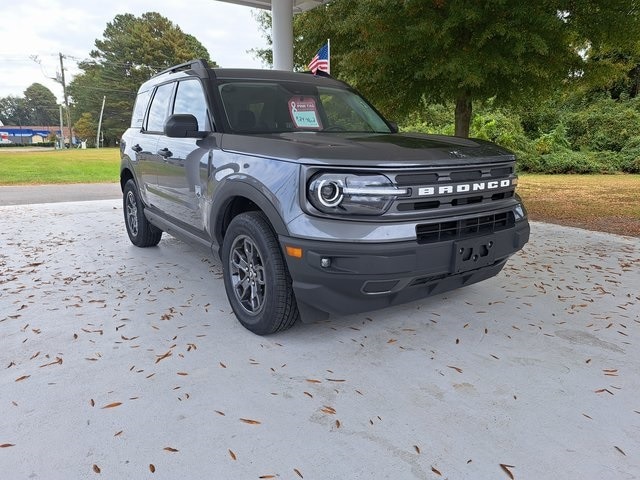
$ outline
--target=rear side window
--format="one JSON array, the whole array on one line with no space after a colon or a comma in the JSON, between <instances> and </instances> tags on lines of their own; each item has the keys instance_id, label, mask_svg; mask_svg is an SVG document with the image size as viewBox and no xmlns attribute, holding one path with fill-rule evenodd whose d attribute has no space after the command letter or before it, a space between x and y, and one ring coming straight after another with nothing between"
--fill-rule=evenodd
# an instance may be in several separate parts
<instances>
[{"instance_id":1,"label":"rear side window","mask_svg":"<svg viewBox=\"0 0 640 480\"><path fill-rule=\"evenodd\" d=\"M173 89L173 82L159 86L156 90L148 113L146 129L147 131L156 132L163 132L164 128L164 124L168 113L168 109Z\"/></svg>"},{"instance_id":2,"label":"rear side window","mask_svg":"<svg viewBox=\"0 0 640 480\"><path fill-rule=\"evenodd\" d=\"M149 97L151 92L147 90L143 92L140 92L137 96L134 107L130 126L133 128L142 128L144 117L148 104Z\"/></svg>"},{"instance_id":3,"label":"rear side window","mask_svg":"<svg viewBox=\"0 0 640 480\"><path fill-rule=\"evenodd\" d=\"M173 112L175 114L191 114L195 116L198 122L198 129L201 131L207 131L211 129L208 121L207 106L207 102L200 82L196 80L187 80L178 83Z\"/></svg>"}]
</instances>

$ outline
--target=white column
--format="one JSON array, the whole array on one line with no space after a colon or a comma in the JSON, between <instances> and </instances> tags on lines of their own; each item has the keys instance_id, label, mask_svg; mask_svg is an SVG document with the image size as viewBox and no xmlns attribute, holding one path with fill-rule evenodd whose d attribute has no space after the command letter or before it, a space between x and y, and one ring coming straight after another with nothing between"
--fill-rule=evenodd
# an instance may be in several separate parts
<instances>
[{"instance_id":1,"label":"white column","mask_svg":"<svg viewBox=\"0 0 640 480\"><path fill-rule=\"evenodd\" d=\"M293 0L272 0L272 28L273 50L273 68L279 70L293 70Z\"/></svg>"}]
</instances>

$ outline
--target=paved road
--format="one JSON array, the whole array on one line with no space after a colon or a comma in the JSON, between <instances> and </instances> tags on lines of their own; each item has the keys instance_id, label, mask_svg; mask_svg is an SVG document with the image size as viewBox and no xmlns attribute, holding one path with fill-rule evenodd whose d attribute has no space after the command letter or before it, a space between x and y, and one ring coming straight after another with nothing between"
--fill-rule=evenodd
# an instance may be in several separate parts
<instances>
[{"instance_id":1,"label":"paved road","mask_svg":"<svg viewBox=\"0 0 640 480\"><path fill-rule=\"evenodd\" d=\"M68 184L46 185L12 186L0 186L0 206L51 203L97 200L107 200L120 198L122 194L119 183L96 183L92 184Z\"/></svg>"}]
</instances>

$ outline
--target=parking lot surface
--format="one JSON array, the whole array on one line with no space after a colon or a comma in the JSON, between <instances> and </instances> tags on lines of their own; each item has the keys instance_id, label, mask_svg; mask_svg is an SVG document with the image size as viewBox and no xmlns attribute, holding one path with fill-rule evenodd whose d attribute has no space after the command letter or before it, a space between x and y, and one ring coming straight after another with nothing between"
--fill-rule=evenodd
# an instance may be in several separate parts
<instances>
[{"instance_id":1,"label":"parking lot surface","mask_svg":"<svg viewBox=\"0 0 640 480\"><path fill-rule=\"evenodd\" d=\"M211 254L166 235L157 248L138 249L128 243L119 200L0 207L0 477L4 479L149 478L176 479L557 479L640 479L640 240L534 222L531 242L511 260L499 277L466 288L399 307L305 325L268 337L257 337L239 326L226 300L219 261Z\"/></svg>"}]
</instances>

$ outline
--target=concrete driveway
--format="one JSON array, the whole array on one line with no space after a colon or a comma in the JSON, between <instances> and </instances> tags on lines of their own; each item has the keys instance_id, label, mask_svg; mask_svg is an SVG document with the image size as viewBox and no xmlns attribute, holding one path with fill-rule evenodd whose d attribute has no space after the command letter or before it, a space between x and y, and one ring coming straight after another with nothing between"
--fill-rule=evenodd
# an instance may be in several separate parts
<instances>
[{"instance_id":1,"label":"concrete driveway","mask_svg":"<svg viewBox=\"0 0 640 480\"><path fill-rule=\"evenodd\" d=\"M166 479L574 479L640 479L640 240L534 222L531 243L495 278L467 288L400 307L303 326L269 337L258 337L243 329L235 319L225 297L219 262L213 256L166 235L157 248L138 249L130 245L124 230L119 199L83 202L0 207L0 478L9 479L161 478Z\"/></svg>"}]
</instances>

